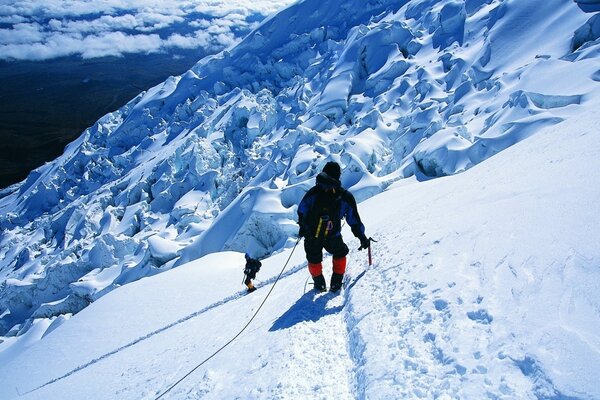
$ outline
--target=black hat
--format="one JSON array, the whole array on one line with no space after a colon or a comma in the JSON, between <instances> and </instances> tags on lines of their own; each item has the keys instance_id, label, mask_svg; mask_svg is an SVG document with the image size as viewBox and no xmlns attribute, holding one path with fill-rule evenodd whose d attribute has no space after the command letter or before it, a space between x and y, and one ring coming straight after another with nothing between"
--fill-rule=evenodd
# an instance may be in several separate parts
<instances>
[{"instance_id":1,"label":"black hat","mask_svg":"<svg viewBox=\"0 0 600 400\"><path fill-rule=\"evenodd\" d=\"M340 165L336 162L330 161L324 166L322 171L328 175L328 176L337 180L339 180L341 175L341 169Z\"/></svg>"}]
</instances>

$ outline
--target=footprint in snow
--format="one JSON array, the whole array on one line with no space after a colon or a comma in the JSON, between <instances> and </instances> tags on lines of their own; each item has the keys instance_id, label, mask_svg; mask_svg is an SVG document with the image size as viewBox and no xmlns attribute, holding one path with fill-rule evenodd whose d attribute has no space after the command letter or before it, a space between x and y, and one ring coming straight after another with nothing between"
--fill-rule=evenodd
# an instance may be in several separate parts
<instances>
[{"instance_id":1,"label":"footprint in snow","mask_svg":"<svg viewBox=\"0 0 600 400\"><path fill-rule=\"evenodd\" d=\"M441 311L445 310L448 306L448 302L444 300L440 299L436 299L438 300L434 300L434 306L437 311Z\"/></svg>"},{"instance_id":2,"label":"footprint in snow","mask_svg":"<svg viewBox=\"0 0 600 400\"><path fill-rule=\"evenodd\" d=\"M479 309L481 310L467 312L467 314L468 318L476 322L476 323L485 324L485 325L489 324L493 321L493 317L484 309Z\"/></svg>"}]
</instances>

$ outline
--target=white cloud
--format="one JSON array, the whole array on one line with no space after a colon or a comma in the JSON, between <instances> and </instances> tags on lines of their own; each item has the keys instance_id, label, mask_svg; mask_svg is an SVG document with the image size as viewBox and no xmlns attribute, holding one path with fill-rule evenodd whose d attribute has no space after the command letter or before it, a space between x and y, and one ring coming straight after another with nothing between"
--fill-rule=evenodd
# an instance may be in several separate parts
<instances>
[{"instance_id":1,"label":"white cloud","mask_svg":"<svg viewBox=\"0 0 600 400\"><path fill-rule=\"evenodd\" d=\"M104 16L90 21L84 20L62 20L52 19L49 25L52 31L65 32L94 33L109 31L132 30L140 26L140 24L136 18L136 17L130 14L119 16Z\"/></svg>"},{"instance_id":2,"label":"white cloud","mask_svg":"<svg viewBox=\"0 0 600 400\"><path fill-rule=\"evenodd\" d=\"M0 58L8 58L20 60L43 60L58 57L74 55L79 55L83 58L92 58L108 56L118 56L128 53L155 53L163 50L163 40L156 34L127 35L120 32L112 32L100 35L91 35L83 37L55 34L50 37L43 43L0 45Z\"/></svg>"},{"instance_id":3,"label":"white cloud","mask_svg":"<svg viewBox=\"0 0 600 400\"><path fill-rule=\"evenodd\" d=\"M143 12L141 13L137 13L135 17L140 27L139 30L157 30L165 28L175 23L182 23L186 21L184 17L177 15L167 15L158 13L148 12Z\"/></svg>"},{"instance_id":4,"label":"white cloud","mask_svg":"<svg viewBox=\"0 0 600 400\"><path fill-rule=\"evenodd\" d=\"M0 23L13 24L15 24L28 21L27 20L27 18L21 16L15 15L9 15L5 16L0 16Z\"/></svg>"},{"instance_id":5,"label":"white cloud","mask_svg":"<svg viewBox=\"0 0 600 400\"><path fill-rule=\"evenodd\" d=\"M174 34L169 37L166 41L167 45L170 47L186 49L205 48L209 46L211 39L211 35L201 31L193 35L188 35L184 36L179 34Z\"/></svg>"},{"instance_id":6,"label":"white cloud","mask_svg":"<svg viewBox=\"0 0 600 400\"><path fill-rule=\"evenodd\" d=\"M162 40L158 34L139 34L133 35L120 32L110 32L97 35L91 35L83 36L77 33L69 34L56 33L46 38L44 42L28 43L13 43L0 45L0 59L31 60L39 61L58 57L78 55L85 59L109 56L121 56L125 54L140 53L148 54L168 51L172 49L188 49L202 48L209 52L218 52L240 41L231 31L216 34L201 30L189 35L173 34Z\"/></svg>"},{"instance_id":7,"label":"white cloud","mask_svg":"<svg viewBox=\"0 0 600 400\"><path fill-rule=\"evenodd\" d=\"M213 42L216 50L220 47L226 48L236 43L236 39L232 33L227 33L225 34L219 34L215 36L213 36Z\"/></svg>"},{"instance_id":8,"label":"white cloud","mask_svg":"<svg viewBox=\"0 0 600 400\"><path fill-rule=\"evenodd\" d=\"M5 17L10 17L19 14L16 9L16 8L11 5L4 4L0 4L0 16Z\"/></svg>"},{"instance_id":9,"label":"white cloud","mask_svg":"<svg viewBox=\"0 0 600 400\"><path fill-rule=\"evenodd\" d=\"M109 0L99 1L77 0L16 0L9 4L0 5L0 21L12 26L7 29L0 29L0 59L33 60L43 60L57 57L77 55L84 58L100 57L110 55L118 56L128 53L149 53L179 49L203 48L208 52L215 52L232 45L242 39L233 32L246 31L256 26L256 22L248 22L246 18L259 14L265 16L295 0L185 0L179 1L149 0ZM198 13L204 17L198 20Z\"/></svg>"},{"instance_id":10,"label":"white cloud","mask_svg":"<svg viewBox=\"0 0 600 400\"><path fill-rule=\"evenodd\" d=\"M114 16L107 15L89 20L79 19L81 20L51 19L48 23L48 30L56 32L87 33L94 33L112 31L134 30L146 32L151 32L166 28L175 23L185 23L185 18L174 15L166 15L147 12L143 12L138 14L129 14Z\"/></svg>"},{"instance_id":11,"label":"white cloud","mask_svg":"<svg viewBox=\"0 0 600 400\"><path fill-rule=\"evenodd\" d=\"M43 32L43 28L37 23L19 23L14 25L13 29L0 29L0 43L5 44L24 44L42 41L45 36Z\"/></svg>"},{"instance_id":12,"label":"white cloud","mask_svg":"<svg viewBox=\"0 0 600 400\"><path fill-rule=\"evenodd\" d=\"M235 37L233 33L229 31L225 33L215 34L209 33L205 31L197 31L192 35L188 35L184 36L179 34L172 34L167 40L162 43L165 48L178 48L187 49L202 48L214 52L225 49L238 42L240 39Z\"/></svg>"},{"instance_id":13,"label":"white cloud","mask_svg":"<svg viewBox=\"0 0 600 400\"><path fill-rule=\"evenodd\" d=\"M197 28L208 28L211 24L211 22L205 19L200 19L198 20L193 20L189 22L189 26Z\"/></svg>"},{"instance_id":14,"label":"white cloud","mask_svg":"<svg viewBox=\"0 0 600 400\"><path fill-rule=\"evenodd\" d=\"M81 52L83 58L91 58L107 56L115 56L126 53L152 53L160 51L162 47L162 41L159 36L155 34L147 35L127 35L120 32L112 32L102 36L88 36L83 41L84 48Z\"/></svg>"}]
</instances>

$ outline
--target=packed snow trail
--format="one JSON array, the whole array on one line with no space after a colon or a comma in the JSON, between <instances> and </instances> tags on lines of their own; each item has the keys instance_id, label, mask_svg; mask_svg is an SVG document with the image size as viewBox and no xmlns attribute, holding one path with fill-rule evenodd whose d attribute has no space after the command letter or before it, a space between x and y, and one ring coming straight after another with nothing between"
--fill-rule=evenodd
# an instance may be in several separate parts
<instances>
[{"instance_id":1,"label":"packed snow trail","mask_svg":"<svg viewBox=\"0 0 600 400\"><path fill-rule=\"evenodd\" d=\"M280 356L284 358L282 367L290 371L306 371L303 380L297 380L293 373L283 376L281 393L277 393L276 398L299 398L309 395L316 399L352 399L353 365L349 356L342 310L344 304L342 295L329 293L317 294L311 290L305 294L285 312L282 316L275 321L270 331L284 330L289 345L288 350Z\"/></svg>"}]
</instances>

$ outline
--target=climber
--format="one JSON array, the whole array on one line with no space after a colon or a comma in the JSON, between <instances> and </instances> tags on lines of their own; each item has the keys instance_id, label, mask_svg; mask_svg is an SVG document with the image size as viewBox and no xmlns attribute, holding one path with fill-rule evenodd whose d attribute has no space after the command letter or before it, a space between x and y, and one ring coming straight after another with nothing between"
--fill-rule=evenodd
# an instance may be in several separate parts
<instances>
[{"instance_id":1,"label":"climber","mask_svg":"<svg viewBox=\"0 0 600 400\"><path fill-rule=\"evenodd\" d=\"M330 292L336 292L340 290L346 267L346 256L349 250L342 238L341 231L341 221L343 217L351 228L352 233L360 240L361 245L359 250L370 248L370 241L365 234L365 228L358 213L356 202L352 194L340 186L341 168L337 162L328 162L316 178L316 185L307 192L299 204L298 210L299 236L305 238L304 244L309 272L313 278L315 291L320 292L326 291L326 283L322 271L322 250L324 249L333 255L333 272L330 283Z\"/></svg>"},{"instance_id":2,"label":"climber","mask_svg":"<svg viewBox=\"0 0 600 400\"><path fill-rule=\"evenodd\" d=\"M253 284L252 279L255 279L257 273L262 265L260 261L252 258L246 253L245 255L246 263L244 271L244 283L247 288L247 292L250 293L256 290L256 288Z\"/></svg>"}]
</instances>

